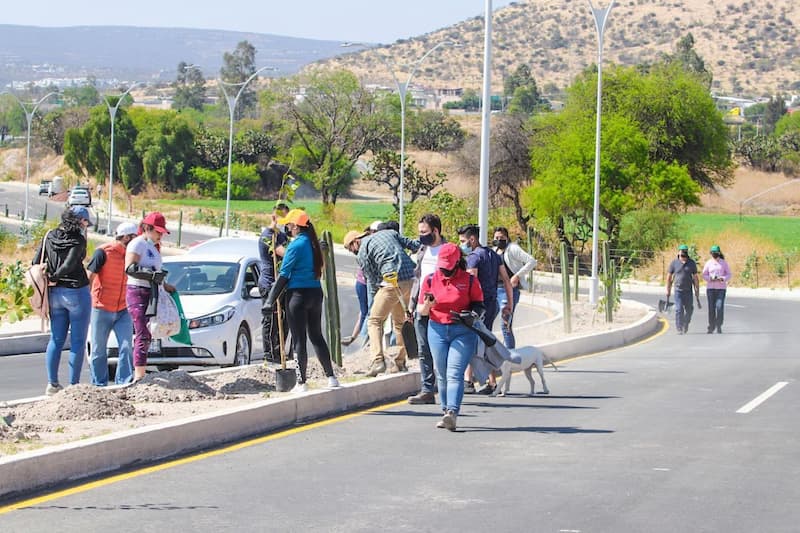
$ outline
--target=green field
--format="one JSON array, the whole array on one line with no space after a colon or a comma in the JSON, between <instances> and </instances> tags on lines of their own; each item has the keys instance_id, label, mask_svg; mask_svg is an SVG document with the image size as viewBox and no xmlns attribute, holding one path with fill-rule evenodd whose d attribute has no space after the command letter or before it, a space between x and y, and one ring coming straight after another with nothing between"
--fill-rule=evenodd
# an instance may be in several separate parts
<instances>
[{"instance_id":1,"label":"green field","mask_svg":"<svg viewBox=\"0 0 800 533\"><path fill-rule=\"evenodd\" d=\"M692 213L681 216L681 220L687 228L687 235L686 240L691 241L695 235L722 234L728 231L734 232L745 233L772 241L782 250L788 251L800 248L800 217L770 216L743 216L740 222L739 216L735 214L719 214Z\"/></svg>"}]
</instances>

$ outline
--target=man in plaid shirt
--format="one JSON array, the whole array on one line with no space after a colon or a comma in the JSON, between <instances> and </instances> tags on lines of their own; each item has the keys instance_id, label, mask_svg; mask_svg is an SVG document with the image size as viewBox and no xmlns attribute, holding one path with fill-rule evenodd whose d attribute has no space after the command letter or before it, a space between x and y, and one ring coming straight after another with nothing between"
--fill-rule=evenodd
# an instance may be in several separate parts
<instances>
[{"instance_id":1,"label":"man in plaid shirt","mask_svg":"<svg viewBox=\"0 0 800 533\"><path fill-rule=\"evenodd\" d=\"M370 235L364 235L357 232L350 232L345 236L344 245L348 250L357 255L357 260L362 269L368 285L368 291L374 296L368 319L368 331L370 350L373 360L367 375L373 377L386 371L386 365L383 348L382 335L382 325L387 318L391 316L399 350L395 358L395 364L398 371L406 371L406 352L401 333L402 326L407 317L405 302L409 302L410 292L413 284L415 264L402 248L410 243L420 245L414 241L410 241L394 230L386 229Z\"/></svg>"}]
</instances>

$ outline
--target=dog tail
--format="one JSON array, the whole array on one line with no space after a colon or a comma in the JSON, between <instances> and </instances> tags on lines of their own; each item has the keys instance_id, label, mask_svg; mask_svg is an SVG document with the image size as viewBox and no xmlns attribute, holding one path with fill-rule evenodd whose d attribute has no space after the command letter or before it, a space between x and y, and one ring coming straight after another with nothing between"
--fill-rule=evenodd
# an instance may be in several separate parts
<instances>
[{"instance_id":1,"label":"dog tail","mask_svg":"<svg viewBox=\"0 0 800 533\"><path fill-rule=\"evenodd\" d=\"M543 359L546 365L547 364L551 365L555 371L559 371L559 369L549 357L543 353L542 352Z\"/></svg>"}]
</instances>

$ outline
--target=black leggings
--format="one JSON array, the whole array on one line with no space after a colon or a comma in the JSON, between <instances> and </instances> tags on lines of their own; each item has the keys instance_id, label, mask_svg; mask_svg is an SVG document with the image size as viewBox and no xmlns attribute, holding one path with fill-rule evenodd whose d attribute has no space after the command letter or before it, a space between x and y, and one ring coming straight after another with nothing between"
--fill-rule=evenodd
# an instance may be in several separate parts
<instances>
[{"instance_id":1,"label":"black leggings","mask_svg":"<svg viewBox=\"0 0 800 533\"><path fill-rule=\"evenodd\" d=\"M307 355L307 340L310 340L315 350L317 357L323 367L326 377L334 376L329 349L322 332L322 313L323 293L321 288L287 289L287 319L292 336L292 349L297 366L298 383L306 383Z\"/></svg>"}]
</instances>

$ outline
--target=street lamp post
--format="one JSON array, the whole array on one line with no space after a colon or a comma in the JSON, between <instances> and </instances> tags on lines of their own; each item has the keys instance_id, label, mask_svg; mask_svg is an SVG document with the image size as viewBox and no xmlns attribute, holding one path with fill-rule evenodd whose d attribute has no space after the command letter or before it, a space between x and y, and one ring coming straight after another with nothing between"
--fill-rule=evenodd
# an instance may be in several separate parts
<instances>
[{"instance_id":1,"label":"street lamp post","mask_svg":"<svg viewBox=\"0 0 800 533\"><path fill-rule=\"evenodd\" d=\"M108 209L106 234L111 235L113 208L113 189L114 167L114 160L115 118L118 110L121 103L131 90L141 83L135 82L123 93L119 97L116 103L112 106L108 100L108 96L104 95L103 98L109 112L111 125L110 132L110 155L109 172L108 195Z\"/></svg>"},{"instance_id":2,"label":"street lamp post","mask_svg":"<svg viewBox=\"0 0 800 533\"><path fill-rule=\"evenodd\" d=\"M27 124L27 137L26 160L26 187L23 221L28 219L30 188L30 157L31 135L33 119L38 108L46 99L53 95L58 94L57 92L50 92L34 103L32 108L29 112L25 105L13 92L9 92L19 104L25 113Z\"/></svg>"},{"instance_id":3,"label":"street lamp post","mask_svg":"<svg viewBox=\"0 0 800 533\"><path fill-rule=\"evenodd\" d=\"M599 287L598 270L599 224L600 196L600 166L601 132L602 73L603 57L603 39L607 21L616 0L612 0L606 8L595 8L591 0L587 0L593 15L596 27L598 41L597 82L595 164L594 187L592 260L589 293L590 304L594 306L597 304Z\"/></svg>"},{"instance_id":4,"label":"street lamp post","mask_svg":"<svg viewBox=\"0 0 800 533\"><path fill-rule=\"evenodd\" d=\"M229 233L230 205L231 189L231 178L232 156L234 114L236 106L240 97L248 83L258 76L258 74L266 70L277 70L275 67L265 66L257 70L248 78L244 82L238 83L230 83L217 79L222 90L229 108L229 140L228 153L227 176L226 204L225 211L224 226L226 237ZM227 85L240 88L235 95L229 94L225 87Z\"/></svg>"},{"instance_id":5,"label":"street lamp post","mask_svg":"<svg viewBox=\"0 0 800 533\"><path fill-rule=\"evenodd\" d=\"M485 0L484 62L482 93L482 114L480 167L479 182L479 238L481 243L488 243L489 219L488 215L489 193L489 177L491 101L492 26L492 0Z\"/></svg>"},{"instance_id":6,"label":"street lamp post","mask_svg":"<svg viewBox=\"0 0 800 533\"><path fill-rule=\"evenodd\" d=\"M375 54L391 74L400 98L401 124L400 147L400 164L399 175L400 179L398 200L399 204L399 232L403 235L404 221L404 200L405 182L404 171L405 149L405 129L406 97L410 83L417 70L427 57L439 48L446 45L459 46L459 44L450 40L446 40L435 45L416 60L409 64L403 66L411 68L405 82L401 83L396 74L399 66L391 59L377 53ZM344 43L342 46L346 47L355 46L368 46L363 43Z\"/></svg>"}]
</instances>

